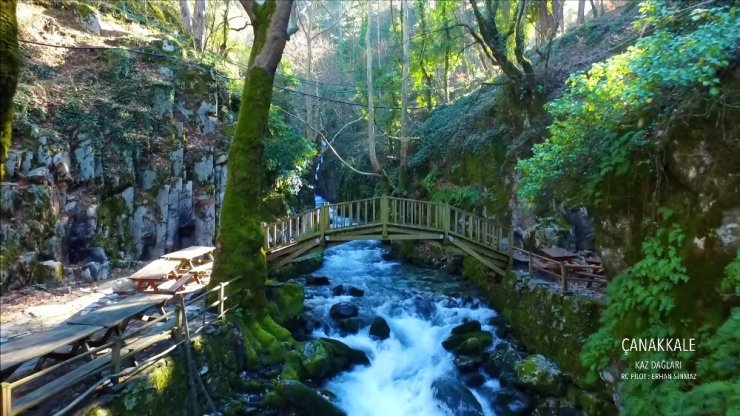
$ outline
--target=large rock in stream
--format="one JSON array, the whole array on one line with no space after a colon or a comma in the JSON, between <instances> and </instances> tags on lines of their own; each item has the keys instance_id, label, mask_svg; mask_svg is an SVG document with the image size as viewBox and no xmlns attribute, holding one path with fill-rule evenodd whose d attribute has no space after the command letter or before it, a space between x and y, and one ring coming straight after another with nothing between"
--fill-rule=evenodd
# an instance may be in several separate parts
<instances>
[{"instance_id":1,"label":"large rock in stream","mask_svg":"<svg viewBox=\"0 0 740 416\"><path fill-rule=\"evenodd\" d=\"M275 394L270 401L272 405L288 405L296 409L300 410L300 414L310 416L343 416L346 414L326 398L297 380L280 380L276 386Z\"/></svg>"},{"instance_id":2,"label":"large rock in stream","mask_svg":"<svg viewBox=\"0 0 740 416\"><path fill-rule=\"evenodd\" d=\"M529 356L515 364L514 368L515 378L515 384L523 388L539 394L553 396L557 396L563 393L563 386L562 373L556 364L542 355L537 354Z\"/></svg>"},{"instance_id":3,"label":"large rock in stream","mask_svg":"<svg viewBox=\"0 0 740 416\"><path fill-rule=\"evenodd\" d=\"M341 302L333 305L330 309L330 316L334 319L344 319L356 317L358 316L359 310L358 306L348 302Z\"/></svg>"},{"instance_id":4,"label":"large rock in stream","mask_svg":"<svg viewBox=\"0 0 740 416\"><path fill-rule=\"evenodd\" d=\"M438 405L449 414L457 416L480 416L484 415L482 407L470 390L462 383L454 378L444 377L434 381L432 384L433 398L438 401Z\"/></svg>"},{"instance_id":5,"label":"large rock in stream","mask_svg":"<svg viewBox=\"0 0 740 416\"><path fill-rule=\"evenodd\" d=\"M302 353L302 365L308 377L316 381L332 377L341 371L346 370L355 365L369 365L370 362L366 354L362 351L353 349L341 342L333 339L325 338L306 342L303 346Z\"/></svg>"}]
</instances>

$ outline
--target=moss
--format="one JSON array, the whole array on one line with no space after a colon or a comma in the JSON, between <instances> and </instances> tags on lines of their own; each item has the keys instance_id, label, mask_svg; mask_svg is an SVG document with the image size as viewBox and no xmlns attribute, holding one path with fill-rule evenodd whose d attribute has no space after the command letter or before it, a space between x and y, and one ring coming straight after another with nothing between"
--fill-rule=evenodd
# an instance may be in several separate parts
<instances>
[{"instance_id":1,"label":"moss","mask_svg":"<svg viewBox=\"0 0 740 416\"><path fill-rule=\"evenodd\" d=\"M258 315L266 313L266 302L264 292L267 269L265 252L263 248L263 231L261 223L261 210L264 137L268 121L269 108L272 96L272 76L260 67L253 67L250 71L245 86L234 140L229 149L229 165L225 195L221 211L221 222L216 245L216 260L211 281L212 285L242 276L247 277L229 286L230 292L241 291L235 296L237 303L247 306L250 312Z\"/></svg>"},{"instance_id":2,"label":"moss","mask_svg":"<svg viewBox=\"0 0 740 416\"><path fill-rule=\"evenodd\" d=\"M303 311L303 305L305 293L302 284L293 282L278 284L274 283L267 286L268 309L275 322L284 326L290 326L300 315Z\"/></svg>"},{"instance_id":3,"label":"moss","mask_svg":"<svg viewBox=\"0 0 740 416\"><path fill-rule=\"evenodd\" d=\"M18 46L16 10L16 0L0 1L0 88L3 92L0 96L0 181L4 180L5 174L5 163L12 140L13 99L17 86L20 67L20 58Z\"/></svg>"},{"instance_id":4,"label":"moss","mask_svg":"<svg viewBox=\"0 0 740 416\"><path fill-rule=\"evenodd\" d=\"M270 277L278 281L285 281L296 276L310 273L320 268L323 262L323 248L317 248L312 250L309 254L300 257L276 270L270 272Z\"/></svg>"}]
</instances>

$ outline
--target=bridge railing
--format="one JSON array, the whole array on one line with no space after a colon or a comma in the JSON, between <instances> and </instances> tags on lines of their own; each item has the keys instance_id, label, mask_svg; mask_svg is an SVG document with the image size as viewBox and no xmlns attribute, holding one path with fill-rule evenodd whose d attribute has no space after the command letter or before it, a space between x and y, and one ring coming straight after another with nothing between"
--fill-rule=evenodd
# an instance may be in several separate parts
<instances>
[{"instance_id":1,"label":"bridge railing","mask_svg":"<svg viewBox=\"0 0 740 416\"><path fill-rule=\"evenodd\" d=\"M445 238L451 237L463 239L485 248L504 252L502 243L505 232L511 241L511 230L506 230L494 220L470 213L443 203L416 200L405 198L383 196L353 201L327 204L300 214L265 225L265 249L270 252L310 239L321 238L334 232L379 226L383 227L383 239L390 231L411 233L415 230L437 232ZM427 232L424 238L430 238Z\"/></svg>"},{"instance_id":2,"label":"bridge railing","mask_svg":"<svg viewBox=\"0 0 740 416\"><path fill-rule=\"evenodd\" d=\"M387 197L388 211L388 215L387 224L426 230L432 230L444 232L445 228L445 214L446 206L440 203L393 197Z\"/></svg>"},{"instance_id":3,"label":"bridge railing","mask_svg":"<svg viewBox=\"0 0 740 416\"><path fill-rule=\"evenodd\" d=\"M345 229L358 228L370 225L381 224L382 220L381 205L382 197L377 197L347 202L333 203L328 205L328 229L325 231L340 229Z\"/></svg>"},{"instance_id":4,"label":"bridge railing","mask_svg":"<svg viewBox=\"0 0 740 416\"><path fill-rule=\"evenodd\" d=\"M499 226L494 220L482 217L454 207L449 207L449 227L448 231L451 235L465 239L483 246L501 251L502 247L503 227Z\"/></svg>"}]
</instances>

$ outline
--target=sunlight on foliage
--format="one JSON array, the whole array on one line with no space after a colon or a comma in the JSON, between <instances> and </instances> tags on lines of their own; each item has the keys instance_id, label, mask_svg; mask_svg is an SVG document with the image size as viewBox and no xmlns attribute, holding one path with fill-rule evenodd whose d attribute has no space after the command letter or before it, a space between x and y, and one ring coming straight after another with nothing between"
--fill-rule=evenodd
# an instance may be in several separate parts
<instances>
[{"instance_id":1,"label":"sunlight on foliage","mask_svg":"<svg viewBox=\"0 0 740 416\"><path fill-rule=\"evenodd\" d=\"M740 39L740 22L734 7L720 7L674 12L662 3L651 1L642 4L640 25L649 25L655 28L653 33L639 40L624 53L592 66L587 72L573 74L567 82L569 88L562 97L550 103L547 108L555 120L549 128L550 138L533 147L533 156L517 163L522 175L518 195L533 204L555 197L576 204L587 202L596 205L603 203L605 196L601 189L605 179L619 177L629 180L636 167L649 163L660 142L658 136L651 129L650 123L666 100L672 105L677 105L678 92L700 88L707 96L717 96L720 92L718 72L727 67Z\"/></svg>"}]
</instances>

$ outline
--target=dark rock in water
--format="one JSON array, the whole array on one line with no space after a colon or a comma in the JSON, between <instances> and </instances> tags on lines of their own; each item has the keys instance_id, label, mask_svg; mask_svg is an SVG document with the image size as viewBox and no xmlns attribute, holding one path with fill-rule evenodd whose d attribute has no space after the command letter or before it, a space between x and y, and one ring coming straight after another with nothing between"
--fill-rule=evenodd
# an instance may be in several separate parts
<instances>
[{"instance_id":1,"label":"dark rock in water","mask_svg":"<svg viewBox=\"0 0 740 416\"><path fill-rule=\"evenodd\" d=\"M451 331L452 334L462 334L481 330L481 323L475 320L470 320L459 325L453 328Z\"/></svg>"},{"instance_id":2,"label":"dark rock in water","mask_svg":"<svg viewBox=\"0 0 740 416\"><path fill-rule=\"evenodd\" d=\"M360 297L364 296L364 290L352 286L348 288L347 293L348 294L351 296L356 297Z\"/></svg>"},{"instance_id":3,"label":"dark rock in water","mask_svg":"<svg viewBox=\"0 0 740 416\"><path fill-rule=\"evenodd\" d=\"M352 349L345 344L339 341L327 338L320 339L307 342L303 345L301 362L307 375L315 381L319 381L333 376L343 370L349 369L354 365L369 365L370 361L365 353L359 350Z\"/></svg>"},{"instance_id":4,"label":"dark rock in water","mask_svg":"<svg viewBox=\"0 0 740 416\"><path fill-rule=\"evenodd\" d=\"M346 287L340 284L332 288L332 293L334 296L347 295L355 297L360 297L364 296L364 290L357 288L353 286Z\"/></svg>"},{"instance_id":5,"label":"dark rock in water","mask_svg":"<svg viewBox=\"0 0 740 416\"><path fill-rule=\"evenodd\" d=\"M467 340L473 338L478 339L480 345L484 348L492 344L493 338L491 332L485 331L476 331L463 334L454 334L450 336L442 342L442 346L448 351L452 351L457 348Z\"/></svg>"},{"instance_id":6,"label":"dark rock in water","mask_svg":"<svg viewBox=\"0 0 740 416\"><path fill-rule=\"evenodd\" d=\"M415 311L417 315L425 320L433 320L437 312L436 306L430 299L417 296L416 295L413 299L414 312Z\"/></svg>"},{"instance_id":7,"label":"dark rock in water","mask_svg":"<svg viewBox=\"0 0 740 416\"><path fill-rule=\"evenodd\" d=\"M344 294L345 293L345 289L343 285L340 284L332 288L332 294L335 296L339 296Z\"/></svg>"},{"instance_id":8,"label":"dark rock in water","mask_svg":"<svg viewBox=\"0 0 740 416\"><path fill-rule=\"evenodd\" d=\"M492 326L496 326L496 327L505 325L505 321L503 317L501 315L497 315L488 319L487 323Z\"/></svg>"},{"instance_id":9,"label":"dark rock in water","mask_svg":"<svg viewBox=\"0 0 740 416\"><path fill-rule=\"evenodd\" d=\"M356 317L351 317L353 318L349 318L341 319L337 320L337 325L341 331L351 334L356 334L359 330L361 326L361 322L360 318Z\"/></svg>"},{"instance_id":10,"label":"dark rock in water","mask_svg":"<svg viewBox=\"0 0 740 416\"><path fill-rule=\"evenodd\" d=\"M329 278L325 276L320 276L310 275L305 278L305 283L306 285L317 286L321 286L330 285L330 283Z\"/></svg>"},{"instance_id":11,"label":"dark rock in water","mask_svg":"<svg viewBox=\"0 0 740 416\"><path fill-rule=\"evenodd\" d=\"M434 381L432 384L433 397L439 404L442 409L446 410L448 414L452 414L456 416L480 416L484 415L482 407L470 390L458 380L448 377L444 377Z\"/></svg>"},{"instance_id":12,"label":"dark rock in water","mask_svg":"<svg viewBox=\"0 0 740 416\"><path fill-rule=\"evenodd\" d=\"M381 317L377 316L373 320L369 330L369 335L373 338L383 340L389 338L390 334L390 328L385 319Z\"/></svg>"},{"instance_id":13,"label":"dark rock in water","mask_svg":"<svg viewBox=\"0 0 740 416\"><path fill-rule=\"evenodd\" d=\"M453 350L453 353L457 355L470 356L479 356L482 354L484 346L479 338L472 337L467 339Z\"/></svg>"},{"instance_id":14,"label":"dark rock in water","mask_svg":"<svg viewBox=\"0 0 740 416\"><path fill-rule=\"evenodd\" d=\"M532 406L532 400L524 393L515 389L504 389L493 392L493 397L491 401L492 407L496 415L501 416L516 416L528 414L531 414Z\"/></svg>"},{"instance_id":15,"label":"dark rock in water","mask_svg":"<svg viewBox=\"0 0 740 416\"><path fill-rule=\"evenodd\" d=\"M475 371L480 367L481 361L474 357L456 356L453 361L458 370L462 373L467 373Z\"/></svg>"},{"instance_id":16,"label":"dark rock in water","mask_svg":"<svg viewBox=\"0 0 740 416\"><path fill-rule=\"evenodd\" d=\"M344 412L327 399L315 391L298 381L292 380L280 380L276 386L275 392L277 397L273 396L268 402L270 404L278 406L286 404L299 410L300 414L304 414L310 416L345 416Z\"/></svg>"},{"instance_id":17,"label":"dark rock in water","mask_svg":"<svg viewBox=\"0 0 740 416\"><path fill-rule=\"evenodd\" d=\"M522 360L517 362L514 367L515 384L524 389L547 396L557 396L561 394L563 389L562 374L557 365L552 361L541 355L538 354L529 356Z\"/></svg>"},{"instance_id":18,"label":"dark rock in water","mask_svg":"<svg viewBox=\"0 0 740 416\"><path fill-rule=\"evenodd\" d=\"M351 303L345 302L341 302L333 305L330 309L330 316L334 319L344 319L348 318L357 317L359 312L359 308L355 305Z\"/></svg>"},{"instance_id":19,"label":"dark rock in water","mask_svg":"<svg viewBox=\"0 0 740 416\"><path fill-rule=\"evenodd\" d=\"M514 347L507 343L503 342L496 345L490 355L489 359L484 365L484 369L491 377L510 380L513 379L514 367L517 362L523 357Z\"/></svg>"},{"instance_id":20,"label":"dark rock in water","mask_svg":"<svg viewBox=\"0 0 740 416\"><path fill-rule=\"evenodd\" d=\"M475 388L479 387L484 384L485 378L482 374L478 372L473 372L475 373L470 373L463 376L463 381L465 385L471 388Z\"/></svg>"}]
</instances>

